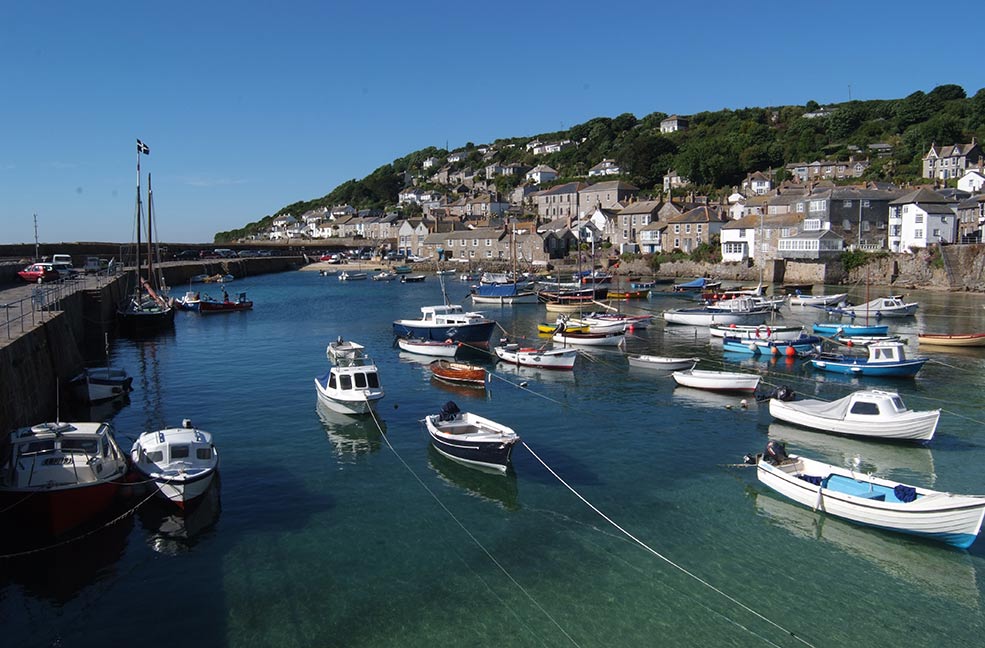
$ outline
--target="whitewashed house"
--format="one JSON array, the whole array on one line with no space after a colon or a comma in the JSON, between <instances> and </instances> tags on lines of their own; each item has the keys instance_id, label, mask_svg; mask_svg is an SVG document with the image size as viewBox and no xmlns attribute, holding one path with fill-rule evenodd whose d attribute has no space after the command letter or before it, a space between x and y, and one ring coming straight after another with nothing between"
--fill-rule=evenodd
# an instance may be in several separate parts
<instances>
[{"instance_id":1,"label":"whitewashed house","mask_svg":"<svg viewBox=\"0 0 985 648\"><path fill-rule=\"evenodd\" d=\"M618 164L612 159L603 159L603 161L590 168L588 173L589 177L613 175L617 175L621 173L621 170Z\"/></svg>"},{"instance_id":2,"label":"whitewashed house","mask_svg":"<svg viewBox=\"0 0 985 648\"><path fill-rule=\"evenodd\" d=\"M890 252L906 252L940 243L954 243L957 237L958 221L956 210L956 203L929 189L919 189L889 203L889 229L888 238Z\"/></svg>"},{"instance_id":3,"label":"whitewashed house","mask_svg":"<svg viewBox=\"0 0 985 648\"><path fill-rule=\"evenodd\" d=\"M985 185L985 171L980 167L966 171L957 183L957 188L970 194L976 194L980 192Z\"/></svg>"},{"instance_id":4,"label":"whitewashed house","mask_svg":"<svg viewBox=\"0 0 985 648\"><path fill-rule=\"evenodd\" d=\"M538 184L555 180L558 176L557 171L546 165L537 165L526 174L525 179Z\"/></svg>"}]
</instances>

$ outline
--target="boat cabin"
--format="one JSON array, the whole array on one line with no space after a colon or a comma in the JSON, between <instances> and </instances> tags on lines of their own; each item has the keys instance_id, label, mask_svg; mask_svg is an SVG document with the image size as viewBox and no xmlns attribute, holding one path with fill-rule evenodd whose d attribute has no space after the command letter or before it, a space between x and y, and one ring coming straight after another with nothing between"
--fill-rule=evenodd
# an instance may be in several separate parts
<instances>
[{"instance_id":1,"label":"boat cabin","mask_svg":"<svg viewBox=\"0 0 985 648\"><path fill-rule=\"evenodd\" d=\"M56 488L60 486L98 481L103 478L104 462L117 462L120 457L116 447L109 437L111 427L106 423L75 424L50 422L37 425L11 433L7 450L0 469L0 484L8 488L35 488L41 486ZM107 464L107 474L115 468Z\"/></svg>"},{"instance_id":2,"label":"boat cabin","mask_svg":"<svg viewBox=\"0 0 985 648\"><path fill-rule=\"evenodd\" d=\"M434 305L421 307L422 316L421 321L428 324L442 325L455 324L464 324L475 323L485 319L481 313L473 312L465 312L461 305Z\"/></svg>"},{"instance_id":3,"label":"boat cabin","mask_svg":"<svg viewBox=\"0 0 985 648\"><path fill-rule=\"evenodd\" d=\"M381 388L376 366L370 363L364 366L358 365L340 366L333 367L329 373L327 385L328 389L344 392L355 390L376 389Z\"/></svg>"},{"instance_id":4,"label":"boat cabin","mask_svg":"<svg viewBox=\"0 0 985 648\"><path fill-rule=\"evenodd\" d=\"M871 344L868 347L868 362L872 364L905 362L906 358L903 343L896 341Z\"/></svg>"},{"instance_id":5,"label":"boat cabin","mask_svg":"<svg viewBox=\"0 0 985 648\"><path fill-rule=\"evenodd\" d=\"M149 441L144 437L139 459L139 463L149 467L154 466L162 468L180 462L208 462L212 461L215 450L210 438L197 429L190 428L183 430L170 430L171 434L167 437L164 430L158 431L156 437L153 441Z\"/></svg>"},{"instance_id":6,"label":"boat cabin","mask_svg":"<svg viewBox=\"0 0 985 648\"><path fill-rule=\"evenodd\" d=\"M857 391L851 395L845 419L850 420L864 421L895 416L909 411L897 393L878 390Z\"/></svg>"}]
</instances>

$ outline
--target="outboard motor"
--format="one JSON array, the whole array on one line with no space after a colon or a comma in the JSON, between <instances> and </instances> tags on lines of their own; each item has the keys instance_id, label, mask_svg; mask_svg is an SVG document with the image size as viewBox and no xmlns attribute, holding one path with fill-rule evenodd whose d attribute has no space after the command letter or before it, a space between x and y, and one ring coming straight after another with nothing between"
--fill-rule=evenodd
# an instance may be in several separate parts
<instances>
[{"instance_id":1,"label":"outboard motor","mask_svg":"<svg viewBox=\"0 0 985 648\"><path fill-rule=\"evenodd\" d=\"M439 421L453 421L460 412L460 410L456 403L449 401L444 404L439 415Z\"/></svg>"},{"instance_id":2,"label":"outboard motor","mask_svg":"<svg viewBox=\"0 0 985 648\"><path fill-rule=\"evenodd\" d=\"M766 445L763 456L765 461L766 461L772 465L779 465L787 462L789 458L786 452L785 445L783 442L775 440L770 440Z\"/></svg>"},{"instance_id":3,"label":"outboard motor","mask_svg":"<svg viewBox=\"0 0 985 648\"><path fill-rule=\"evenodd\" d=\"M756 399L758 403L772 399L776 399L782 401L791 401L795 399L796 395L794 391L788 387L782 385L766 393L756 393Z\"/></svg>"}]
</instances>

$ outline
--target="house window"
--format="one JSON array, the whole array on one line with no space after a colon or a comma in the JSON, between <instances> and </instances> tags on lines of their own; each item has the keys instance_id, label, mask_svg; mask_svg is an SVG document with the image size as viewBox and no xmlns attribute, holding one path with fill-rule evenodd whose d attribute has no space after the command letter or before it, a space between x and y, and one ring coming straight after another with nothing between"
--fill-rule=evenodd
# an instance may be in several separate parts
<instances>
[{"instance_id":1,"label":"house window","mask_svg":"<svg viewBox=\"0 0 985 648\"><path fill-rule=\"evenodd\" d=\"M679 234L680 232L680 224L675 224L674 227L674 232L675 234Z\"/></svg>"},{"instance_id":2,"label":"house window","mask_svg":"<svg viewBox=\"0 0 985 648\"><path fill-rule=\"evenodd\" d=\"M746 230L744 229L740 229L738 232L738 238L745 238L746 236Z\"/></svg>"},{"instance_id":3,"label":"house window","mask_svg":"<svg viewBox=\"0 0 985 648\"><path fill-rule=\"evenodd\" d=\"M923 237L923 229L915 229L914 232L914 237L918 239L922 239Z\"/></svg>"},{"instance_id":4,"label":"house window","mask_svg":"<svg viewBox=\"0 0 985 648\"><path fill-rule=\"evenodd\" d=\"M474 258L476 253L476 251L474 250L469 250L469 256L472 258Z\"/></svg>"},{"instance_id":5,"label":"house window","mask_svg":"<svg viewBox=\"0 0 985 648\"><path fill-rule=\"evenodd\" d=\"M849 208L853 205L853 201L849 200L844 200L843 203L843 208Z\"/></svg>"},{"instance_id":6,"label":"house window","mask_svg":"<svg viewBox=\"0 0 985 648\"><path fill-rule=\"evenodd\" d=\"M623 239L627 239L629 238L628 234L628 230L624 229L622 232L622 235Z\"/></svg>"},{"instance_id":7,"label":"house window","mask_svg":"<svg viewBox=\"0 0 985 648\"><path fill-rule=\"evenodd\" d=\"M487 247L491 247L492 243L492 240L490 239L486 239L486 245Z\"/></svg>"},{"instance_id":8,"label":"house window","mask_svg":"<svg viewBox=\"0 0 985 648\"><path fill-rule=\"evenodd\" d=\"M936 228L932 230L932 236L935 238L939 238L941 237L939 229Z\"/></svg>"},{"instance_id":9,"label":"house window","mask_svg":"<svg viewBox=\"0 0 985 648\"><path fill-rule=\"evenodd\" d=\"M804 219L804 231L818 231L822 229L821 224L822 224L820 219Z\"/></svg>"},{"instance_id":10,"label":"house window","mask_svg":"<svg viewBox=\"0 0 985 648\"><path fill-rule=\"evenodd\" d=\"M487 250L486 254L486 258L492 258L492 250Z\"/></svg>"},{"instance_id":11,"label":"house window","mask_svg":"<svg viewBox=\"0 0 985 648\"><path fill-rule=\"evenodd\" d=\"M822 200L813 200L809 202L810 212L824 212L826 205L826 201Z\"/></svg>"},{"instance_id":12,"label":"house window","mask_svg":"<svg viewBox=\"0 0 985 648\"><path fill-rule=\"evenodd\" d=\"M473 239L472 242L473 247L477 247L478 245L478 239Z\"/></svg>"},{"instance_id":13,"label":"house window","mask_svg":"<svg viewBox=\"0 0 985 648\"><path fill-rule=\"evenodd\" d=\"M851 230L852 228L852 224L850 220L848 219L844 219L842 225L843 229L847 231Z\"/></svg>"},{"instance_id":14,"label":"house window","mask_svg":"<svg viewBox=\"0 0 985 648\"><path fill-rule=\"evenodd\" d=\"M680 249L680 239L678 238L674 238L674 248L676 249Z\"/></svg>"},{"instance_id":15,"label":"house window","mask_svg":"<svg viewBox=\"0 0 985 648\"><path fill-rule=\"evenodd\" d=\"M916 215L915 216L915 223L919 224L923 223L923 215L919 214L918 214Z\"/></svg>"},{"instance_id":16,"label":"house window","mask_svg":"<svg viewBox=\"0 0 985 648\"><path fill-rule=\"evenodd\" d=\"M697 234L701 234L702 232L702 224L696 224L696 232Z\"/></svg>"},{"instance_id":17,"label":"house window","mask_svg":"<svg viewBox=\"0 0 985 648\"><path fill-rule=\"evenodd\" d=\"M686 224L685 225L685 233L690 234L691 232L691 225L692 224L688 223Z\"/></svg>"}]
</instances>

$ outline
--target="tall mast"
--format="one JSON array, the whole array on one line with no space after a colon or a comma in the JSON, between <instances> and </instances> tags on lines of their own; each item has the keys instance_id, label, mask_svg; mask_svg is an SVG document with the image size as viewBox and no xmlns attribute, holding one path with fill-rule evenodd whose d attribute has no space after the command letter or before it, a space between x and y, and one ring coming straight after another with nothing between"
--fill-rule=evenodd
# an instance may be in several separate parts
<instances>
[{"instance_id":1,"label":"tall mast","mask_svg":"<svg viewBox=\"0 0 985 648\"><path fill-rule=\"evenodd\" d=\"M155 273L153 265L154 258L153 243L152 244L153 231L152 214L153 206L151 180L151 175L149 172L148 177L148 205L147 228L147 262L148 274L147 281L155 288L157 288L156 282L154 281Z\"/></svg>"},{"instance_id":2,"label":"tall mast","mask_svg":"<svg viewBox=\"0 0 985 648\"><path fill-rule=\"evenodd\" d=\"M137 152L136 175L137 176L136 187L136 262L135 271L136 275L135 290L135 300L139 305L139 299L141 287L141 276L140 272L141 264L141 225L142 213L141 202L140 179L140 163L141 147L138 139Z\"/></svg>"}]
</instances>

